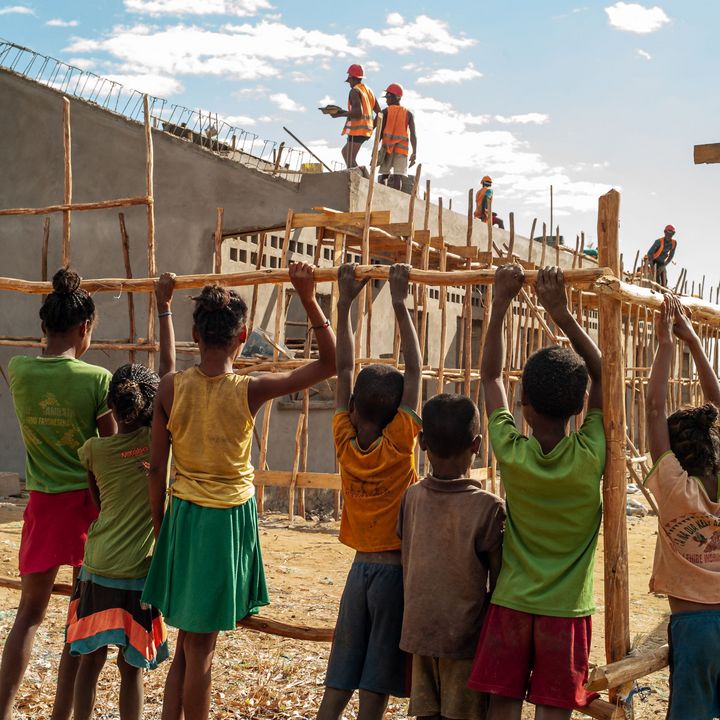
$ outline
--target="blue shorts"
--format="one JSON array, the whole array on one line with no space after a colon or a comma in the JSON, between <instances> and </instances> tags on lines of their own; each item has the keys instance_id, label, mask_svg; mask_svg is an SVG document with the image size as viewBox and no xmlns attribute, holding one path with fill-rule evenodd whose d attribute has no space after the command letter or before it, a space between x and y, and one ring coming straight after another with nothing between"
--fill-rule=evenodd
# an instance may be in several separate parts
<instances>
[{"instance_id":1,"label":"blue shorts","mask_svg":"<svg viewBox=\"0 0 720 720\"><path fill-rule=\"evenodd\" d=\"M720 627L720 612L716 611L679 613L671 615L668 632L670 649L670 696L667 720L711 720L720 717Z\"/></svg>"},{"instance_id":2,"label":"blue shorts","mask_svg":"<svg viewBox=\"0 0 720 720\"><path fill-rule=\"evenodd\" d=\"M351 567L342 596L325 682L326 687L344 690L362 689L380 694L401 697L408 697L410 657L399 648L402 627L403 607L403 578L401 565L355 562Z\"/></svg>"}]
</instances>

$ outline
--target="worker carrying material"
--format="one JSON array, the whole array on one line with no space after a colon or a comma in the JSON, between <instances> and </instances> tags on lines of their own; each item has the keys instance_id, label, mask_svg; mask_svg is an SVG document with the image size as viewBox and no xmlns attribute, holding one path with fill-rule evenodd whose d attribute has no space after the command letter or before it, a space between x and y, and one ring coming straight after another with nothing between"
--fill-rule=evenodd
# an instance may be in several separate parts
<instances>
[{"instance_id":1,"label":"worker carrying material","mask_svg":"<svg viewBox=\"0 0 720 720\"><path fill-rule=\"evenodd\" d=\"M476 207L474 217L484 222L487 222L488 216L488 212L491 206L493 193L492 184L492 179L487 175L482 178L482 186L476 195Z\"/></svg>"},{"instance_id":2,"label":"worker carrying material","mask_svg":"<svg viewBox=\"0 0 720 720\"><path fill-rule=\"evenodd\" d=\"M380 181L398 190L402 188L403 180L407 175L409 146L412 145L412 153L409 159L410 168L416 163L417 145L414 117L412 113L400 104L403 93L403 87L396 83L392 83L386 88L385 97L388 106L382 111L382 144L380 154Z\"/></svg>"},{"instance_id":3,"label":"worker carrying material","mask_svg":"<svg viewBox=\"0 0 720 720\"><path fill-rule=\"evenodd\" d=\"M371 89L363 83L364 73L362 65L358 64L353 64L348 68L346 81L350 86L347 112L335 105L325 106L321 111L334 117L343 117L348 118L341 133L347 136L347 141L341 152L348 169L356 167L356 158L362 144L370 138L374 129L380 109L379 103Z\"/></svg>"},{"instance_id":4,"label":"worker carrying material","mask_svg":"<svg viewBox=\"0 0 720 720\"><path fill-rule=\"evenodd\" d=\"M674 236L676 231L673 225L667 225L664 230L664 235L655 241L649 250L644 259L653 279L662 286L667 287L667 266L673 260L676 249L677 242Z\"/></svg>"}]
</instances>

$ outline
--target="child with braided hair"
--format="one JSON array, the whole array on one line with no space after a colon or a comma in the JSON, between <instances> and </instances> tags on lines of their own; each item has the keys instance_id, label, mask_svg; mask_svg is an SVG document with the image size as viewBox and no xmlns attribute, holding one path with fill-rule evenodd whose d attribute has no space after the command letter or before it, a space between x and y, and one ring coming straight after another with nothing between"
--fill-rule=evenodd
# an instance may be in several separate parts
<instances>
[{"instance_id":1,"label":"child with braided hair","mask_svg":"<svg viewBox=\"0 0 720 720\"><path fill-rule=\"evenodd\" d=\"M154 541L148 482L153 406L160 379L157 373L139 364L125 364L115 372L110 383L107 402L119 429L115 436L89 438L78 451L80 462L86 468L91 495L100 515L88 531L84 560L70 603L66 636L71 656L81 656L74 689L74 720L90 720L93 712L98 677L106 661L109 645L118 646L117 664L121 679L119 698L121 720L139 720L142 714L143 700L142 669L152 669L168 657L165 625L158 610L140 601L150 562ZM160 339L160 375L174 370L175 360L174 336L170 310L174 281L173 274L165 273L156 284Z\"/></svg>"},{"instance_id":2,"label":"child with braided hair","mask_svg":"<svg viewBox=\"0 0 720 720\"><path fill-rule=\"evenodd\" d=\"M25 482L30 495L25 512L19 556L19 568L22 586L19 608L4 647L0 669L0 720L11 720L14 700L30 659L34 637L44 617L60 565L71 565L75 577L82 563L88 528L97 515L87 485L87 477L76 451L90 437L113 435L117 427L106 403L110 377L109 371L80 360L89 347L96 315L94 300L81 286L79 274L62 267L52 278L53 291L45 297L39 313L46 343L40 356L15 356L9 363L10 390L26 450ZM60 660L52 720L67 720L70 716L77 663L65 647Z\"/></svg>"},{"instance_id":3,"label":"child with braided hair","mask_svg":"<svg viewBox=\"0 0 720 720\"><path fill-rule=\"evenodd\" d=\"M200 349L200 363L187 370L166 375L160 382L153 419L150 498L157 542L142 600L160 609L169 625L179 628L176 651L166 681L162 718L166 720L205 720L209 717L212 663L218 631L235 629L238 622L269 603L259 542L251 456L255 416L266 401L311 387L335 373L335 344L333 332L316 299L313 267L303 263L290 263L289 277L306 311L317 342L319 358L288 372L235 375L232 364L247 336L246 322L247 306L235 291L209 284L195 300L192 334ZM170 445L177 474L168 494L165 487ZM166 493L171 498L166 509Z\"/></svg>"},{"instance_id":4,"label":"child with braided hair","mask_svg":"<svg viewBox=\"0 0 720 720\"><path fill-rule=\"evenodd\" d=\"M720 639L720 430L718 423L720 400L720 383L702 347L702 343L676 297L667 294L656 324L658 346L648 384L646 408L649 446L654 465L645 483L655 497L658 508L658 534L650 590L667 595L671 612L668 631L670 648L670 693L667 720L709 720L720 716L720 663L716 650ZM694 360L705 401L703 406L681 408L667 418L665 408L675 343L672 335L686 343Z\"/></svg>"}]
</instances>

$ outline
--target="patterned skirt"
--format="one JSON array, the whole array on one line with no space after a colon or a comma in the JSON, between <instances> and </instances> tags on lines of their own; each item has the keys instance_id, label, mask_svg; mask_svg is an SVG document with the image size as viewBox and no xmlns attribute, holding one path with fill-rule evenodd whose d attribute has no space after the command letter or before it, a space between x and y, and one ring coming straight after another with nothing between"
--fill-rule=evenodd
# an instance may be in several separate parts
<instances>
[{"instance_id":1,"label":"patterned skirt","mask_svg":"<svg viewBox=\"0 0 720 720\"><path fill-rule=\"evenodd\" d=\"M82 567L70 603L66 633L66 641L70 646L70 653L75 656L92 653L99 648L114 645L122 650L125 661L130 665L143 669L154 669L159 663L168 658L167 631L161 614L157 609L141 602L141 597L146 578L128 579L114 579L91 573Z\"/></svg>"}]
</instances>

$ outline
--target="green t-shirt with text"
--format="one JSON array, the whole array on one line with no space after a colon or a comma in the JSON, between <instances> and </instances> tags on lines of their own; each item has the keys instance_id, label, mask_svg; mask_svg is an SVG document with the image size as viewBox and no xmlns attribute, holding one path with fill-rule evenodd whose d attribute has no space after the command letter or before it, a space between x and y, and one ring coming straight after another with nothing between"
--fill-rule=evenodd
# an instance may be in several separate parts
<instances>
[{"instance_id":1,"label":"green t-shirt with text","mask_svg":"<svg viewBox=\"0 0 720 720\"><path fill-rule=\"evenodd\" d=\"M537 440L520 434L508 409L498 409L489 417L489 437L498 462L506 495L507 515L503 545L502 568L491 600L495 604L528 613L561 617L579 617L594 613L593 584L594 555L602 516L601 481L605 463L605 437L602 411L596 408L589 411L581 428L565 437L548 454L544 454Z\"/></svg>"},{"instance_id":2,"label":"green t-shirt with text","mask_svg":"<svg viewBox=\"0 0 720 720\"><path fill-rule=\"evenodd\" d=\"M92 573L106 577L127 579L145 577L149 568L154 539L148 487L148 474L150 455L150 428L143 427L131 433L118 434L110 437L89 439L79 450L80 461L95 477L99 491L101 507L99 516L90 527L85 548L84 567Z\"/></svg>"},{"instance_id":3,"label":"green t-shirt with text","mask_svg":"<svg viewBox=\"0 0 720 720\"><path fill-rule=\"evenodd\" d=\"M108 412L107 397L111 374L105 369L74 358L16 356L11 359L8 366L11 393L26 450L25 480L27 489L47 493L59 493L87 488L87 475L78 458L77 451L88 438L97 436L97 419Z\"/></svg>"}]
</instances>

